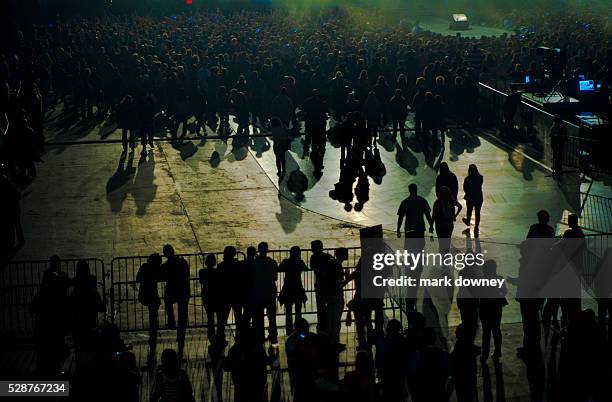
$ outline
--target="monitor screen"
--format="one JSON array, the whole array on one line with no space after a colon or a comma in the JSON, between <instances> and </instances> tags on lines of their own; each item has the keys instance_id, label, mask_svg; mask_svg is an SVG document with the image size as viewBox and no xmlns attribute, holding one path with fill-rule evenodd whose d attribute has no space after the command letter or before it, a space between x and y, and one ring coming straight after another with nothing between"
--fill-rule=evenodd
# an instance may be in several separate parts
<instances>
[{"instance_id":1,"label":"monitor screen","mask_svg":"<svg viewBox=\"0 0 612 402\"><path fill-rule=\"evenodd\" d=\"M468 19L466 15L464 14L453 14L453 19L458 22L467 21Z\"/></svg>"},{"instance_id":2,"label":"monitor screen","mask_svg":"<svg viewBox=\"0 0 612 402\"><path fill-rule=\"evenodd\" d=\"M525 78L525 84L529 84L531 81L531 77L528 75L526 75Z\"/></svg>"},{"instance_id":3,"label":"monitor screen","mask_svg":"<svg viewBox=\"0 0 612 402\"><path fill-rule=\"evenodd\" d=\"M579 88L580 92L593 92L595 88L594 81L592 80L583 80L579 81Z\"/></svg>"}]
</instances>

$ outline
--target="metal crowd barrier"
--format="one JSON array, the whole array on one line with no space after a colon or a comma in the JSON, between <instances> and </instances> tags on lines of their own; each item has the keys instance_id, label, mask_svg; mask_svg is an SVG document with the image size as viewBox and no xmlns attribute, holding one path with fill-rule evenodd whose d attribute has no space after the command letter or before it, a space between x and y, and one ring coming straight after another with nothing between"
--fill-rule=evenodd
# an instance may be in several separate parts
<instances>
[{"instance_id":1,"label":"metal crowd barrier","mask_svg":"<svg viewBox=\"0 0 612 402\"><path fill-rule=\"evenodd\" d=\"M110 318L118 326L121 331L132 331L149 330L148 309L138 301L138 288L136 278L139 269L147 260L148 256L130 256L128 257L117 257L112 259L110 273L111 283L109 295L110 299ZM212 253L181 254L177 255L186 260L192 273L190 280L189 318L188 319L189 327L202 327L206 325L206 317L202 301L198 273L200 269L204 268L204 262L207 255L214 254L218 263L222 261L223 252L210 252ZM158 317L160 328L165 328L167 316L164 310L163 299L165 292L165 287L163 283L158 283L158 290L162 303ZM239 260L245 260L245 254L240 252L236 255Z\"/></svg>"},{"instance_id":2,"label":"metal crowd barrier","mask_svg":"<svg viewBox=\"0 0 612 402\"><path fill-rule=\"evenodd\" d=\"M132 257L119 257L112 260L110 273L111 279L110 294L111 318L121 331L140 331L149 329L148 309L138 301L138 285L136 281L136 276L139 268L146 260L147 256L134 256ZM203 262L207 255L214 254L217 258L218 263L222 261L223 252L215 252L200 254L186 254L181 256L187 260L192 273L189 306L188 327L193 328L205 327L207 319L201 296L201 287L198 276L198 271L205 266ZM302 309L302 316L312 323L316 322L316 314L317 310L314 285L315 279L314 272L310 269L302 274L302 280L308 299ZM348 260L345 264L345 273L349 274L354 270L359 260L361 252L359 247L348 248L349 254ZM270 250L268 256L280 264L285 259L289 257L290 250ZM355 290L355 283L351 282L344 289L345 303L353 298ZM162 301L158 315L159 328L165 328L167 319ZM277 322L280 327L284 326L284 309L277 300ZM302 260L309 266L312 249L301 249ZM285 276L285 272L278 272L277 283L277 295L283 287ZM385 308L395 310L398 306L390 300L385 300ZM157 288L163 301L165 286L161 282ZM236 324L232 313L227 321L229 325ZM238 253L238 260L245 260L244 253ZM332 255L336 249L325 249L324 251ZM349 311L345 304L344 314Z\"/></svg>"},{"instance_id":3,"label":"metal crowd barrier","mask_svg":"<svg viewBox=\"0 0 612 402\"><path fill-rule=\"evenodd\" d=\"M34 297L39 291L44 273L49 267L49 260L41 260L37 261L20 261L8 262L0 271L0 337L15 339L28 339L33 337L34 333L35 318L29 310ZM82 261L88 262L91 273L96 277L98 293L104 297L107 287L107 275L103 261L95 258L88 258L84 259L61 259L61 270L71 278L75 277L77 262ZM99 323L103 322L106 314L101 312L98 318Z\"/></svg>"}]
</instances>

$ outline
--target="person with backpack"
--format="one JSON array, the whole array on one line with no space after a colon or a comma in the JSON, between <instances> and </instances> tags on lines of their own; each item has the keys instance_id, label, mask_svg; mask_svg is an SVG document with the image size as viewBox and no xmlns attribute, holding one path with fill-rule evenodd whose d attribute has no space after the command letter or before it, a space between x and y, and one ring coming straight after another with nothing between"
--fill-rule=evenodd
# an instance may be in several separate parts
<instances>
[{"instance_id":1,"label":"person with backpack","mask_svg":"<svg viewBox=\"0 0 612 402\"><path fill-rule=\"evenodd\" d=\"M180 368L179 363L179 357L176 351L172 349L166 349L162 352L161 359L161 364L156 375L150 394L150 402L195 402L192 385L186 371Z\"/></svg>"},{"instance_id":2,"label":"person with backpack","mask_svg":"<svg viewBox=\"0 0 612 402\"><path fill-rule=\"evenodd\" d=\"M160 279L162 258L158 253L154 253L149 256L147 260L140 268L137 274L136 279L139 285L138 296L138 301L147 308L148 312L149 326L149 346L148 365L155 364L157 339L157 333L159 325L158 313L161 302L158 292L158 283Z\"/></svg>"},{"instance_id":3,"label":"person with backpack","mask_svg":"<svg viewBox=\"0 0 612 402\"><path fill-rule=\"evenodd\" d=\"M183 357L184 346L186 330L188 322L188 304L190 296L190 273L189 266L185 259L176 255L172 246L168 244L164 246L163 253L167 260L161 267L162 278L166 283L164 299L164 304L168 320L166 327L169 329L177 329L177 335L178 351L179 359ZM177 304L178 310L178 327L174 312L174 304Z\"/></svg>"}]
</instances>

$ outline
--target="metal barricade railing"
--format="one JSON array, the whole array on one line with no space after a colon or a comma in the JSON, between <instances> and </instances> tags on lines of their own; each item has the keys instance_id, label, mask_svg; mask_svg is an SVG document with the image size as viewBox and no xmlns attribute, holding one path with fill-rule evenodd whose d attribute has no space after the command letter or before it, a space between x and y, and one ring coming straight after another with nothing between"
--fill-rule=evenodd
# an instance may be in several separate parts
<instances>
[{"instance_id":1,"label":"metal barricade railing","mask_svg":"<svg viewBox=\"0 0 612 402\"><path fill-rule=\"evenodd\" d=\"M583 256L583 260L582 285L585 290L593 296L593 288L595 284L595 279L598 273L602 259L607 250L612 247L612 233L605 233L603 234L590 234L585 236L586 247Z\"/></svg>"},{"instance_id":2,"label":"metal barricade railing","mask_svg":"<svg viewBox=\"0 0 612 402\"><path fill-rule=\"evenodd\" d=\"M118 326L121 331L135 331L148 330L149 326L148 308L138 301L138 286L136 278L139 269L147 260L148 256L113 257L110 270L111 284L109 293L110 303L110 318ZM187 261L192 275L190 279L190 296L188 308L189 317L188 322L189 328L206 326L206 317L201 295L201 288L198 275L199 270L205 267L204 262L207 255L212 254L216 256L218 263L222 260L223 252L212 252L208 253L182 254L177 255ZM159 327L164 328L167 323L167 316L164 312L163 301L159 311L163 314L158 313ZM158 283L158 291L162 302L166 291L163 283ZM239 260L245 260L245 255L240 252L236 255Z\"/></svg>"},{"instance_id":3,"label":"metal barricade railing","mask_svg":"<svg viewBox=\"0 0 612 402\"><path fill-rule=\"evenodd\" d=\"M20 261L8 262L0 271L0 338L16 338L25 339L33 337L34 333L35 318L30 312L30 306L35 296L39 291L44 273L49 267L49 260L40 260L36 261ZM91 274L96 277L97 289L103 298L106 294L108 277L103 261L95 258L86 258L84 259L65 259L61 260L60 270L65 273L71 278L75 276L77 264L82 260L88 264ZM103 322L106 314L101 312L98 318L99 323Z\"/></svg>"},{"instance_id":4,"label":"metal barricade railing","mask_svg":"<svg viewBox=\"0 0 612 402\"><path fill-rule=\"evenodd\" d=\"M142 264L146 262L147 256L134 256L130 257L119 257L112 260L110 272L111 280L110 290L111 318L121 331L141 331L149 329L149 310L138 301L138 285L136 279L138 270ZM185 254L180 256L187 260L192 274L188 312L188 328L201 328L207 324L207 319L201 296L201 285L197 274L200 269L204 267L204 260L208 254L215 254L218 263L222 261L222 252L199 254ZM315 274L310 268L302 274L302 280L308 299L302 310L302 315L311 322L316 322L317 307L315 293ZM348 261L344 264L346 274L353 272L361 256L361 247L350 247L348 251ZM164 309L163 302L165 287L163 283L158 283L158 291L162 302L158 314L158 323L160 328L165 328L167 319ZM270 250L267 255L280 265L284 259L289 258L290 250ZM355 283L351 282L344 289L345 302L352 300L355 292ZM301 249L301 259L309 266L312 249ZM285 272L279 272L277 279L277 295L281 290L284 284ZM385 299L385 308L395 310L398 304L390 299ZM285 315L285 311L277 300L277 319ZM229 314L228 325L235 325L233 314ZM336 249L323 249L332 256ZM238 253L239 260L245 260L244 254ZM285 320L281 320L277 323L282 327ZM345 304L345 314L349 311Z\"/></svg>"}]
</instances>

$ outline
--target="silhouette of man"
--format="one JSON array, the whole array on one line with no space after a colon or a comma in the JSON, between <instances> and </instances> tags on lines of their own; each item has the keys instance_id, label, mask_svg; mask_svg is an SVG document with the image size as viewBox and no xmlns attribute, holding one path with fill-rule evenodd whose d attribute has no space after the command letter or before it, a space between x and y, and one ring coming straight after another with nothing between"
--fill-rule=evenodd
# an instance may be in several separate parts
<instances>
[{"instance_id":1,"label":"silhouette of man","mask_svg":"<svg viewBox=\"0 0 612 402\"><path fill-rule=\"evenodd\" d=\"M253 306L252 304L254 326L257 336L262 344L265 340L264 312L268 319L268 339L273 344L277 344L276 303L276 298L277 292L276 285L278 270L278 266L277 262L267 256L268 250L268 244L262 241L258 246L258 254L253 263L252 281L253 285Z\"/></svg>"},{"instance_id":2,"label":"silhouette of man","mask_svg":"<svg viewBox=\"0 0 612 402\"><path fill-rule=\"evenodd\" d=\"M401 239L401 234L402 224L404 227L405 249L413 253L417 253L424 249L425 243L425 225L424 218L426 218L429 224L429 233L433 232L433 219L431 215L431 209L427 201L422 197L418 195L418 186L414 183L409 184L409 196L401 202L397 213L398 217L397 226L397 237ZM423 267L420 265L410 272L416 279L416 286L408 289L408 296L406 303L408 311L412 311L416 309L416 298L418 291L418 286Z\"/></svg>"},{"instance_id":3,"label":"silhouette of man","mask_svg":"<svg viewBox=\"0 0 612 402\"><path fill-rule=\"evenodd\" d=\"M343 285L345 278L343 263L348 260L348 250L342 247L335 250L334 257L329 263L324 272L322 288L326 302L326 327L329 338L333 345L342 351L344 347L339 341L340 337L341 321L344 305L344 296Z\"/></svg>"},{"instance_id":4,"label":"silhouette of man","mask_svg":"<svg viewBox=\"0 0 612 402\"><path fill-rule=\"evenodd\" d=\"M161 303L158 291L158 283L161 278L161 270L162 258L158 253L154 253L149 256L147 260L140 268L135 279L139 284L138 300L143 306L147 307L149 323L149 352L147 366L151 367L155 364L157 340L157 333L159 326L159 321L158 314Z\"/></svg>"},{"instance_id":5,"label":"silhouette of man","mask_svg":"<svg viewBox=\"0 0 612 402\"><path fill-rule=\"evenodd\" d=\"M186 330L188 323L188 304L190 296L190 273L189 266L185 259L176 255L172 245L165 245L163 248L163 253L167 260L161 267L162 276L166 283L164 299L164 304L168 321L166 327L170 329L177 329L178 356L182 359L183 355ZM174 304L177 304L178 312L178 326L174 313Z\"/></svg>"},{"instance_id":6,"label":"silhouette of man","mask_svg":"<svg viewBox=\"0 0 612 402\"><path fill-rule=\"evenodd\" d=\"M323 289L323 277L330 261L333 257L329 254L323 251L323 244L321 240L315 240L311 242L312 254L310 260L310 269L314 272L315 278L314 284L316 305L317 309L317 332L326 332L327 330L325 322L327 303Z\"/></svg>"},{"instance_id":7,"label":"silhouette of man","mask_svg":"<svg viewBox=\"0 0 612 402\"><path fill-rule=\"evenodd\" d=\"M439 167L439 173L436 179L435 188L436 186L436 193L437 195L442 187L447 187L449 188L454 199L456 200L458 195L458 181L457 177L450 169L446 162L442 162Z\"/></svg>"}]
</instances>

